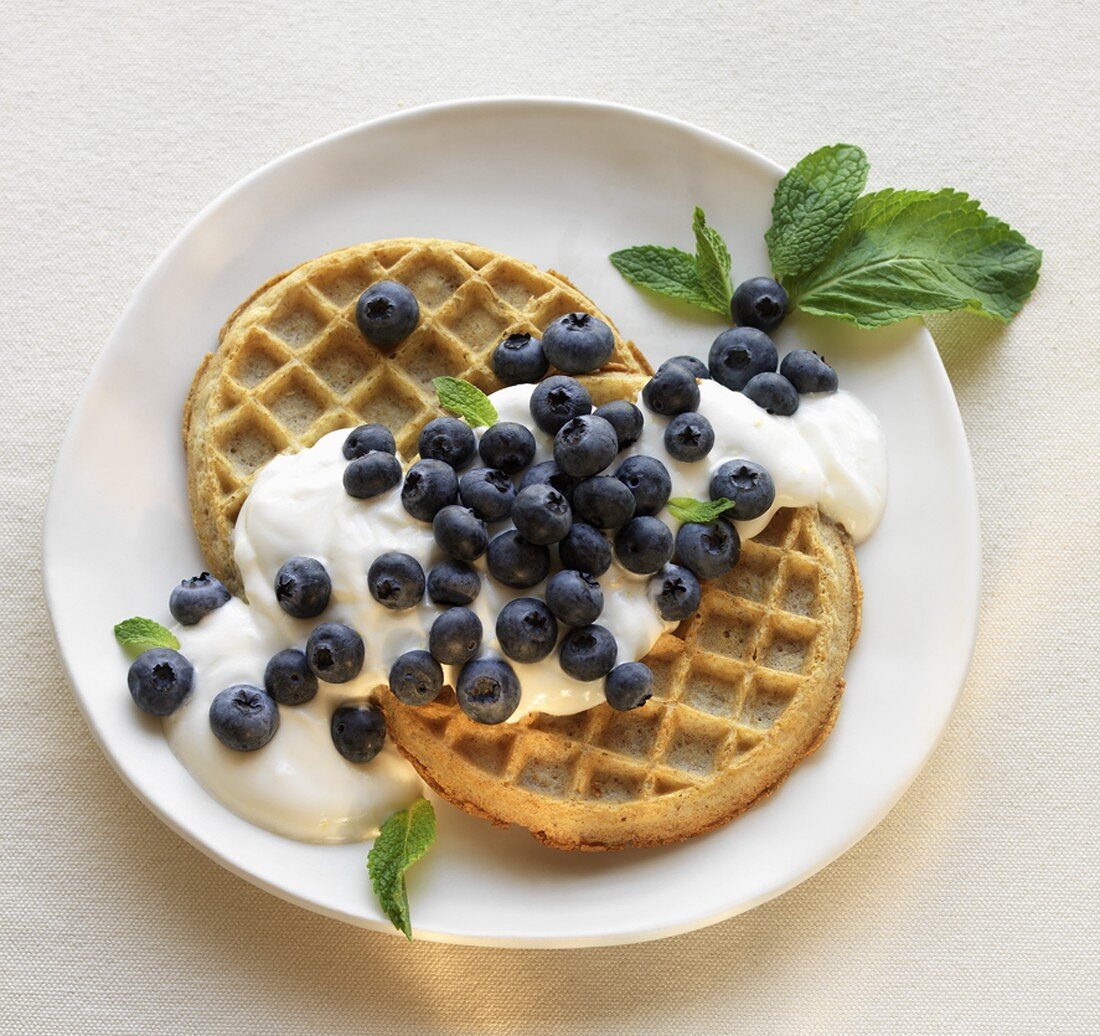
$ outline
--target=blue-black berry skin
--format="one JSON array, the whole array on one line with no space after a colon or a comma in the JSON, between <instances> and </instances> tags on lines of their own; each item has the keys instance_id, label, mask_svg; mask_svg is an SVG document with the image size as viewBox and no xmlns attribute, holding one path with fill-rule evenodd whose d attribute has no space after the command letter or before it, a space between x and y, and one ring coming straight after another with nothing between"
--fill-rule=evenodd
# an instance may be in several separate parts
<instances>
[{"instance_id":1,"label":"blue-black berry skin","mask_svg":"<svg viewBox=\"0 0 1100 1036\"><path fill-rule=\"evenodd\" d=\"M671 364L678 364L689 370L696 378L708 380L712 377L708 367L702 360L697 357L689 355L679 355L665 361L659 366L658 371Z\"/></svg>"},{"instance_id":2,"label":"blue-black berry skin","mask_svg":"<svg viewBox=\"0 0 1100 1036\"><path fill-rule=\"evenodd\" d=\"M440 663L426 650L418 649L406 652L397 658L391 667L389 674L389 686L391 691L402 703L412 706L422 706L435 700L441 692L444 681L444 674Z\"/></svg>"},{"instance_id":3,"label":"blue-black berry skin","mask_svg":"<svg viewBox=\"0 0 1100 1036\"><path fill-rule=\"evenodd\" d=\"M130 665L127 676L128 689L136 705L144 711L157 716L167 716L176 710L189 696L193 685L194 671L190 662L179 652L168 648L154 648L141 653Z\"/></svg>"},{"instance_id":4,"label":"blue-black berry skin","mask_svg":"<svg viewBox=\"0 0 1100 1036\"><path fill-rule=\"evenodd\" d=\"M510 516L516 492L515 485L509 477L502 471L490 468L479 467L466 472L458 480L458 491L461 502L485 522L501 521Z\"/></svg>"},{"instance_id":5,"label":"blue-black berry skin","mask_svg":"<svg viewBox=\"0 0 1100 1036\"><path fill-rule=\"evenodd\" d=\"M778 354L774 343L768 335L759 329L748 327L736 327L722 332L716 337L709 352L708 363L713 380L734 391L740 391L756 374L776 371L778 364Z\"/></svg>"},{"instance_id":6,"label":"blue-black berry skin","mask_svg":"<svg viewBox=\"0 0 1100 1036\"><path fill-rule=\"evenodd\" d=\"M439 460L456 469L462 469L473 456L477 448L477 441L473 429L464 421L450 417L439 417L428 422L421 431L418 440L418 451L421 458Z\"/></svg>"},{"instance_id":7,"label":"blue-black berry skin","mask_svg":"<svg viewBox=\"0 0 1100 1036\"><path fill-rule=\"evenodd\" d=\"M572 524L572 511L569 503L563 495L549 485L535 484L518 492L512 511L512 519L516 530L527 542L544 547L560 541L568 532Z\"/></svg>"},{"instance_id":8,"label":"blue-black berry skin","mask_svg":"<svg viewBox=\"0 0 1100 1036\"><path fill-rule=\"evenodd\" d=\"M383 554L374 560L368 570L367 580L369 592L378 603L391 610L403 610L415 606L422 600L425 590L425 575L419 562L407 553L392 551Z\"/></svg>"},{"instance_id":9,"label":"blue-black berry skin","mask_svg":"<svg viewBox=\"0 0 1100 1036\"><path fill-rule=\"evenodd\" d=\"M420 312L416 297L406 286L392 281L380 281L370 287L360 295L356 308L356 321L363 336L373 344L384 349L390 349L396 346L411 334L419 322Z\"/></svg>"},{"instance_id":10,"label":"blue-black berry skin","mask_svg":"<svg viewBox=\"0 0 1100 1036\"><path fill-rule=\"evenodd\" d=\"M697 410L700 400L700 392L695 375L685 366L675 363L670 363L657 371L642 390L642 398L649 409L664 416L673 416L680 413Z\"/></svg>"},{"instance_id":11,"label":"blue-black berry skin","mask_svg":"<svg viewBox=\"0 0 1100 1036\"><path fill-rule=\"evenodd\" d=\"M618 437L612 425L602 418L590 414L571 419L556 433L554 445L554 460L563 471L576 478L584 478L594 475L610 465L615 459L619 451Z\"/></svg>"},{"instance_id":12,"label":"blue-black berry skin","mask_svg":"<svg viewBox=\"0 0 1100 1036\"><path fill-rule=\"evenodd\" d=\"M618 646L613 635L605 627L598 625L588 625L571 630L565 635L559 648L559 663L566 674L578 680L587 682L603 678L613 669L617 658Z\"/></svg>"},{"instance_id":13,"label":"blue-black berry skin","mask_svg":"<svg viewBox=\"0 0 1100 1036\"><path fill-rule=\"evenodd\" d=\"M348 703L338 707L333 713L330 723L330 731L334 746L339 753L351 763L360 764L370 762L382 749L386 735L384 719L377 709L367 703Z\"/></svg>"},{"instance_id":14,"label":"blue-black berry skin","mask_svg":"<svg viewBox=\"0 0 1100 1036\"><path fill-rule=\"evenodd\" d=\"M738 559L740 548L739 535L730 523L720 518L712 523L685 523L680 526L675 536L675 556L678 563L692 571L701 580L716 579L729 572Z\"/></svg>"},{"instance_id":15,"label":"blue-black berry skin","mask_svg":"<svg viewBox=\"0 0 1100 1036\"><path fill-rule=\"evenodd\" d=\"M613 400L596 408L593 415L608 421L616 432L620 452L637 443L644 426L644 415L640 408L626 400Z\"/></svg>"},{"instance_id":16,"label":"blue-black berry skin","mask_svg":"<svg viewBox=\"0 0 1100 1036\"><path fill-rule=\"evenodd\" d=\"M755 277L740 283L734 291L731 301L731 316L737 325L759 329L765 332L771 332L781 324L788 310L788 294L780 284L770 277Z\"/></svg>"},{"instance_id":17,"label":"blue-black berry skin","mask_svg":"<svg viewBox=\"0 0 1100 1036\"><path fill-rule=\"evenodd\" d=\"M558 627L554 614L546 603L536 598L517 598L507 603L498 614L496 622L496 636L502 652L517 662L530 663L541 661L552 652L557 641Z\"/></svg>"},{"instance_id":18,"label":"blue-black berry skin","mask_svg":"<svg viewBox=\"0 0 1100 1036\"><path fill-rule=\"evenodd\" d=\"M614 334L605 322L587 313L569 313L559 318L546 327L543 333L542 345L546 358L551 364L567 374L581 374L593 372L603 365L611 356L614 348Z\"/></svg>"},{"instance_id":19,"label":"blue-black berry skin","mask_svg":"<svg viewBox=\"0 0 1100 1036\"><path fill-rule=\"evenodd\" d=\"M350 461L373 452L396 454L396 444L393 434L386 426L376 423L371 423L358 426L349 433L342 446L343 456Z\"/></svg>"},{"instance_id":20,"label":"blue-black berry skin","mask_svg":"<svg viewBox=\"0 0 1100 1036\"><path fill-rule=\"evenodd\" d=\"M602 575L610 567L612 559L612 550L610 542L598 529L584 522L575 521L567 535L558 545L559 559L565 568L586 572L594 576Z\"/></svg>"},{"instance_id":21,"label":"blue-black berry skin","mask_svg":"<svg viewBox=\"0 0 1100 1036\"><path fill-rule=\"evenodd\" d=\"M701 599L701 586L699 580L690 570L676 564L667 564L650 579L647 589L658 610L659 615L666 621L679 622L692 616L697 612Z\"/></svg>"},{"instance_id":22,"label":"blue-black berry skin","mask_svg":"<svg viewBox=\"0 0 1100 1036\"><path fill-rule=\"evenodd\" d=\"M299 556L288 560L279 568L274 581L274 589L276 600L285 613L296 618L314 618L321 614L328 605L331 594L331 580L322 563L314 558Z\"/></svg>"},{"instance_id":23,"label":"blue-black berry skin","mask_svg":"<svg viewBox=\"0 0 1100 1036\"><path fill-rule=\"evenodd\" d=\"M578 480L560 469L554 460L547 460L534 465L523 475L519 485L520 492L533 484L543 484L551 486L563 495L567 500L571 501Z\"/></svg>"},{"instance_id":24,"label":"blue-black berry skin","mask_svg":"<svg viewBox=\"0 0 1100 1036\"><path fill-rule=\"evenodd\" d=\"M464 663L476 655L480 647L482 636L482 624L477 615L466 607L452 607L440 613L434 621L429 633L429 651L440 663L453 665Z\"/></svg>"},{"instance_id":25,"label":"blue-black berry skin","mask_svg":"<svg viewBox=\"0 0 1100 1036\"><path fill-rule=\"evenodd\" d=\"M643 662L625 662L617 666L608 674L605 684L605 697L609 706L618 711L628 711L642 706L652 696L653 680L652 671Z\"/></svg>"},{"instance_id":26,"label":"blue-black berry skin","mask_svg":"<svg viewBox=\"0 0 1100 1036\"><path fill-rule=\"evenodd\" d=\"M766 513L775 501L775 489L774 482L768 471L758 463L743 459L733 459L723 463L712 475L709 485L711 499L716 500L724 498L733 501L732 517L744 521L752 520Z\"/></svg>"},{"instance_id":27,"label":"blue-black berry skin","mask_svg":"<svg viewBox=\"0 0 1100 1036\"><path fill-rule=\"evenodd\" d=\"M699 412L686 412L673 418L666 427L664 438L665 448L674 459L683 462L696 462L708 455L714 446L715 434L710 421Z\"/></svg>"},{"instance_id":28,"label":"blue-black berry skin","mask_svg":"<svg viewBox=\"0 0 1100 1036\"><path fill-rule=\"evenodd\" d=\"M327 622L316 626L308 638L305 653L310 669L318 679L328 683L346 683L358 676L362 668L365 656L365 645L358 632L343 623Z\"/></svg>"},{"instance_id":29,"label":"blue-black berry skin","mask_svg":"<svg viewBox=\"0 0 1100 1036\"><path fill-rule=\"evenodd\" d=\"M574 493L573 508L575 515L582 521L601 529L618 529L633 517L636 505L634 495L626 485L615 477L599 475L586 479L579 483Z\"/></svg>"},{"instance_id":30,"label":"blue-black berry skin","mask_svg":"<svg viewBox=\"0 0 1100 1036\"><path fill-rule=\"evenodd\" d=\"M575 417L589 414L592 408L591 397L587 389L573 378L561 375L556 375L545 379L535 387L530 400L530 411L537 426L548 435L555 435L562 426Z\"/></svg>"},{"instance_id":31,"label":"blue-black berry skin","mask_svg":"<svg viewBox=\"0 0 1100 1036\"><path fill-rule=\"evenodd\" d=\"M839 387L837 372L817 353L806 349L795 349L785 355L780 365L780 374L787 378L799 393L834 393Z\"/></svg>"},{"instance_id":32,"label":"blue-black berry skin","mask_svg":"<svg viewBox=\"0 0 1100 1036\"><path fill-rule=\"evenodd\" d=\"M194 625L206 615L228 602L230 598L229 592L223 584L208 572L203 572L199 576L186 579L172 590L169 602L169 609L174 618L184 626Z\"/></svg>"},{"instance_id":33,"label":"blue-black berry skin","mask_svg":"<svg viewBox=\"0 0 1100 1036\"><path fill-rule=\"evenodd\" d=\"M520 683L514 671L508 663L500 659L480 658L469 661L461 670L455 690L459 706L466 715L475 722L492 725L503 722L516 711L520 703L521 691Z\"/></svg>"},{"instance_id":34,"label":"blue-black berry skin","mask_svg":"<svg viewBox=\"0 0 1100 1036\"><path fill-rule=\"evenodd\" d=\"M413 464L406 475L401 494L402 503L406 511L413 517L425 522L431 522L440 509L456 502L458 494L458 478L453 468L445 462L430 458L420 460Z\"/></svg>"},{"instance_id":35,"label":"blue-black berry skin","mask_svg":"<svg viewBox=\"0 0 1100 1036\"><path fill-rule=\"evenodd\" d=\"M495 375L506 385L537 382L544 376L549 368L549 362L546 357L540 340L527 333L515 333L505 337L498 345L492 354L492 364Z\"/></svg>"},{"instance_id":36,"label":"blue-black berry skin","mask_svg":"<svg viewBox=\"0 0 1100 1036\"><path fill-rule=\"evenodd\" d=\"M294 706L303 704L314 698L318 690L318 679L310 668L304 651L289 647L277 653L268 661L264 675L264 689L280 705Z\"/></svg>"},{"instance_id":37,"label":"blue-black berry skin","mask_svg":"<svg viewBox=\"0 0 1100 1036\"><path fill-rule=\"evenodd\" d=\"M279 726L279 714L277 704L263 689L245 684L238 684L223 690L212 700L209 711L209 723L214 734L227 748L244 752L255 751L267 745L275 735Z\"/></svg>"},{"instance_id":38,"label":"blue-black berry skin","mask_svg":"<svg viewBox=\"0 0 1100 1036\"><path fill-rule=\"evenodd\" d=\"M433 532L436 543L442 551L450 557L458 560L473 561L484 553L488 543L488 533L485 523L470 509L457 504L452 504L440 510L433 519Z\"/></svg>"},{"instance_id":39,"label":"blue-black berry skin","mask_svg":"<svg viewBox=\"0 0 1100 1036\"><path fill-rule=\"evenodd\" d=\"M427 576L427 593L431 600L436 603L451 605L467 605L477 598L481 588L481 577L477 570L465 562L447 558L433 566Z\"/></svg>"},{"instance_id":40,"label":"blue-black berry skin","mask_svg":"<svg viewBox=\"0 0 1100 1036\"><path fill-rule=\"evenodd\" d=\"M396 456L387 452L375 451L353 459L346 466L343 476L343 486L348 495L357 499L370 499L399 485L402 477L402 467Z\"/></svg>"},{"instance_id":41,"label":"blue-black berry skin","mask_svg":"<svg viewBox=\"0 0 1100 1036\"><path fill-rule=\"evenodd\" d=\"M546 546L533 544L526 540L515 530L510 530L496 536L490 541L486 556L489 570L492 576L505 585L513 588L524 589L534 586L546 578L550 565L550 554Z\"/></svg>"},{"instance_id":42,"label":"blue-black berry skin","mask_svg":"<svg viewBox=\"0 0 1100 1036\"><path fill-rule=\"evenodd\" d=\"M743 394L769 413L775 416L791 416L797 411L799 404L799 393L786 378L776 373L765 372L752 377L742 390Z\"/></svg>"},{"instance_id":43,"label":"blue-black berry skin","mask_svg":"<svg viewBox=\"0 0 1100 1036\"><path fill-rule=\"evenodd\" d=\"M486 430L482 436L478 448L482 461L490 468L498 469L510 475L516 474L528 467L534 458L536 447L534 436L528 428L516 422L499 422Z\"/></svg>"},{"instance_id":44,"label":"blue-black berry skin","mask_svg":"<svg viewBox=\"0 0 1100 1036\"><path fill-rule=\"evenodd\" d=\"M636 574L652 574L662 568L672 557L674 544L672 532L660 519L651 516L635 517L621 529L615 539L615 554L621 566Z\"/></svg>"},{"instance_id":45,"label":"blue-black berry skin","mask_svg":"<svg viewBox=\"0 0 1100 1036\"><path fill-rule=\"evenodd\" d=\"M672 488L671 477L665 465L658 458L642 455L634 455L623 460L614 476L626 485L635 497L635 516L655 515L664 507L670 497Z\"/></svg>"},{"instance_id":46,"label":"blue-black berry skin","mask_svg":"<svg viewBox=\"0 0 1100 1036\"><path fill-rule=\"evenodd\" d=\"M567 569L555 573L548 581L545 593L546 603L557 619L568 626L578 627L594 623L603 610L604 600L602 590L596 578L588 574Z\"/></svg>"}]
</instances>

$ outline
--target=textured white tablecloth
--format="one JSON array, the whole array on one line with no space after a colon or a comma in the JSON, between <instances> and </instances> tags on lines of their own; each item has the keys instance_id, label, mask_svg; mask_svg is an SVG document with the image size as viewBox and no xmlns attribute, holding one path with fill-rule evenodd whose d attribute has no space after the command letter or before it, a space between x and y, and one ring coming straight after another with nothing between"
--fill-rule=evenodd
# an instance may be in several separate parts
<instances>
[{"instance_id":1,"label":"textured white tablecloth","mask_svg":"<svg viewBox=\"0 0 1100 1036\"><path fill-rule=\"evenodd\" d=\"M1071 1033L1100 1032L1098 813L1100 697L1097 603L1100 328L1097 319L1100 138L1096 4L1028 1L738 4L585 2L342 3L318 0L268 6L252 2L36 4L0 2L0 444L3 650L0 690L0 1031L43 1033L430 1033ZM985 564L982 629L967 689L940 750L889 819L839 862L781 899L711 929L647 946L567 952L514 952L417 945L344 926L291 907L223 871L166 828L122 785L86 730L56 658L40 589L40 526L53 460L85 375L144 270L202 205L261 163L328 132L403 107L451 97L519 92L580 95L628 102L688 119L790 163L820 143L860 142L871 155L873 186L955 186L970 190L1047 252L1035 299L1008 331L970 318L934 323L969 433L980 493ZM502 162L501 176L522 175L522 163Z\"/></svg>"}]
</instances>

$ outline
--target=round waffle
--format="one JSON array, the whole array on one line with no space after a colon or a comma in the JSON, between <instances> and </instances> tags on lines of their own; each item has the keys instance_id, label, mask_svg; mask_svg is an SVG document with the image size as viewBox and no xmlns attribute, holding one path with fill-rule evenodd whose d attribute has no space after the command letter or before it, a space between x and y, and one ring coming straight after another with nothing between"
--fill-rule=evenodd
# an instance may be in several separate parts
<instances>
[{"instance_id":1,"label":"round waffle","mask_svg":"<svg viewBox=\"0 0 1100 1036\"><path fill-rule=\"evenodd\" d=\"M461 376L489 393L502 386L491 370L490 355L502 336L519 331L540 335L545 325L566 312L585 311L612 322L562 276L473 244L430 239L394 239L359 245L323 255L269 281L240 306L223 327L216 352L207 355L194 378L184 411L183 434L187 455L189 499L200 546L212 572L236 593L242 590L233 557L233 524L260 468L275 455L309 447L329 431L370 421L384 423L393 431L402 458L411 459L423 424L441 414L431 379L441 375ZM355 303L364 289L381 278L402 282L416 294L422 315L417 329L391 353L381 352L364 339L355 322ZM615 349L603 371L649 373L645 358L615 332Z\"/></svg>"}]
</instances>

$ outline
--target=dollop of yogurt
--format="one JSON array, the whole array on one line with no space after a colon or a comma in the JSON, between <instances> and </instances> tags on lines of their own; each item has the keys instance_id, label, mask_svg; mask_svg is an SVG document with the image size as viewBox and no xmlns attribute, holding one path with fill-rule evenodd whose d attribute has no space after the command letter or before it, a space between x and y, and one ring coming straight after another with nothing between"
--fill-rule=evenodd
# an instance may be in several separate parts
<instances>
[{"instance_id":1,"label":"dollop of yogurt","mask_svg":"<svg viewBox=\"0 0 1100 1036\"><path fill-rule=\"evenodd\" d=\"M330 842L357 841L373 836L385 818L423 793L422 783L391 742L368 764L350 764L334 749L329 730L331 714L340 703L386 694L389 668L402 652L426 647L429 628L442 609L427 598L417 607L396 613L379 605L368 592L365 575L372 561L387 550L415 556L426 572L441 558L429 524L414 520L402 507L399 487L369 500L353 499L343 489L345 430L331 432L306 451L275 457L260 473L237 519L234 548L248 603L234 599L193 626L176 628L182 651L195 667L195 685L188 703L163 722L172 750L204 787L231 810L258 825L300 840ZM773 417L746 398L712 381L702 381L699 409L715 427L715 446L699 463L674 462L663 446L666 419L647 411L641 440L623 454L642 453L660 458L670 470L674 495L709 499L709 477L725 461L741 457L759 462L771 473L777 489L774 507L754 522L736 522L742 540L758 534L779 507L817 504L860 542L876 528L885 506L886 460L883 436L876 418L849 392L804 397L793 417ZM336 620L354 627L365 640L365 664L357 679L341 686L321 683L318 695L306 705L280 708L280 728L271 742L257 752L239 753L224 747L209 730L208 709L216 693L237 682L262 686L266 662L283 647L303 647L314 624ZM619 663L643 658L663 632L676 626L661 619L646 591L646 580L614 564L600 579L606 605L598 621L617 638ZM579 682L564 674L554 653L538 664L512 663L522 686L521 702L510 722L536 711L561 715L587 710L603 701L602 681ZM274 579L283 563L298 554L318 559L333 581L330 606L318 620L296 620L282 611L275 597ZM505 603L519 596L543 596L543 585L516 591L491 579L481 558L482 591L471 606L483 623L482 655L500 655L494 621ZM491 397L501 419L533 426L529 406L532 385L506 387ZM553 457L553 438L533 427L537 445L535 463ZM501 522L489 530L495 535L511 526ZM674 530L678 523L666 512L661 515ZM457 672L444 667L452 687Z\"/></svg>"}]
</instances>

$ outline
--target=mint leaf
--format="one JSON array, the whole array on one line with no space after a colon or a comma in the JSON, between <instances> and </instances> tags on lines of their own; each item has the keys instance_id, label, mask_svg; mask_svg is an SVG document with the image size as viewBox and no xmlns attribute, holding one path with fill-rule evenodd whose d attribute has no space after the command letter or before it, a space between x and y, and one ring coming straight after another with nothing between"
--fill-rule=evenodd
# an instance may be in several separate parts
<instances>
[{"instance_id":1,"label":"mint leaf","mask_svg":"<svg viewBox=\"0 0 1100 1036\"><path fill-rule=\"evenodd\" d=\"M885 190L861 197L853 207L847 224L820 264L785 283L793 304L808 313L839 318L860 327L877 327L926 313L965 309L1006 322L1017 313L1036 283L1042 255L1005 223L986 214L975 199L947 188L938 192Z\"/></svg>"},{"instance_id":2,"label":"mint leaf","mask_svg":"<svg viewBox=\"0 0 1100 1036\"><path fill-rule=\"evenodd\" d=\"M780 181L775 190L772 209L772 225L765 235L773 274L782 279L810 270L826 255L843 228L866 183L869 166L864 150L852 145L837 144L818 149L798 162Z\"/></svg>"},{"instance_id":3,"label":"mint leaf","mask_svg":"<svg viewBox=\"0 0 1100 1036\"><path fill-rule=\"evenodd\" d=\"M465 419L472 427L491 426L499 420L497 411L485 393L471 383L464 380L448 376L434 377L433 382L441 406Z\"/></svg>"},{"instance_id":4,"label":"mint leaf","mask_svg":"<svg viewBox=\"0 0 1100 1036\"><path fill-rule=\"evenodd\" d=\"M694 305L709 308L709 302L698 277L695 257L679 249L654 245L643 245L621 250L611 254L610 260L617 270L630 282L664 296L684 301Z\"/></svg>"},{"instance_id":5,"label":"mint leaf","mask_svg":"<svg viewBox=\"0 0 1100 1036\"><path fill-rule=\"evenodd\" d=\"M368 869L373 889L386 915L396 927L412 940L409 904L404 874L406 870L426 853L434 841L436 833L435 809L422 797L405 810L395 813L384 822L368 856Z\"/></svg>"},{"instance_id":6,"label":"mint leaf","mask_svg":"<svg viewBox=\"0 0 1100 1036\"><path fill-rule=\"evenodd\" d=\"M682 522L702 523L706 524L714 521L721 515L735 506L735 502L723 497L716 500L704 501L688 497L676 497L670 499L667 504L668 509L673 516Z\"/></svg>"},{"instance_id":7,"label":"mint leaf","mask_svg":"<svg viewBox=\"0 0 1100 1036\"><path fill-rule=\"evenodd\" d=\"M696 206L693 217L693 230L696 241L696 253L695 262L698 279L706 299L705 307L728 318L730 314L730 304L732 293L730 282L731 259L727 246L720 234L706 223L706 218L702 209Z\"/></svg>"},{"instance_id":8,"label":"mint leaf","mask_svg":"<svg viewBox=\"0 0 1100 1036\"><path fill-rule=\"evenodd\" d=\"M177 638L167 629L155 621L141 617L134 617L121 622L114 627L114 634L117 640L133 658L147 650L160 647L178 649L180 644Z\"/></svg>"}]
</instances>

